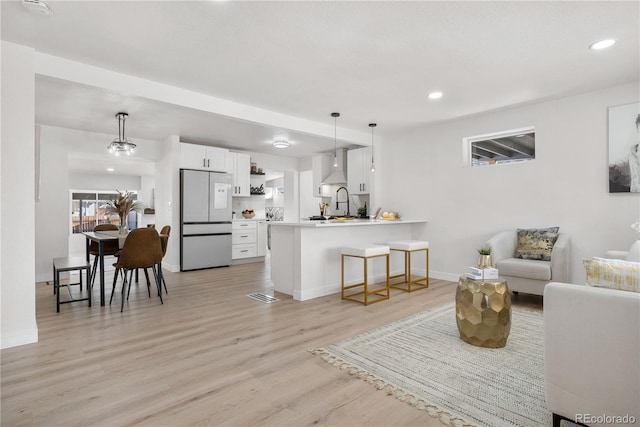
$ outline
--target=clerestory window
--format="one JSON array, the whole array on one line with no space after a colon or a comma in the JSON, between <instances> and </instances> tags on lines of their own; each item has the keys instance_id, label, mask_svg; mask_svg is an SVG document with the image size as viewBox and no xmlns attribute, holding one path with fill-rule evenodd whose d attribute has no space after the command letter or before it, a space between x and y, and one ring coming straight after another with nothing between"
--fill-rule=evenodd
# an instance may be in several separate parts
<instances>
[{"instance_id":1,"label":"clerestory window","mask_svg":"<svg viewBox=\"0 0 640 427\"><path fill-rule=\"evenodd\" d=\"M464 138L463 143L463 148L466 153L467 163L472 166L479 166L525 162L535 159L535 127L524 128L471 137Z\"/></svg>"}]
</instances>

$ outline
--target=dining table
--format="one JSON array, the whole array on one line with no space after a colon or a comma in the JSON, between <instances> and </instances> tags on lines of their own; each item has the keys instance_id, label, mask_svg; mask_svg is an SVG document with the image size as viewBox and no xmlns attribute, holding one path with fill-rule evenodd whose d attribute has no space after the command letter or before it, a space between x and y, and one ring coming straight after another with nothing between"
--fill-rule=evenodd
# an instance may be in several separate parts
<instances>
[{"instance_id":1,"label":"dining table","mask_svg":"<svg viewBox=\"0 0 640 427\"><path fill-rule=\"evenodd\" d=\"M119 234L119 232L100 231L102 232L85 232L81 233L86 237L86 257L87 261L90 261L90 245L92 241L98 243L99 253L98 255L99 259L100 276L99 280L100 288L100 305L105 307L105 294L104 271L104 248L105 242L117 240L120 248L122 248L126 239L126 235Z\"/></svg>"}]
</instances>

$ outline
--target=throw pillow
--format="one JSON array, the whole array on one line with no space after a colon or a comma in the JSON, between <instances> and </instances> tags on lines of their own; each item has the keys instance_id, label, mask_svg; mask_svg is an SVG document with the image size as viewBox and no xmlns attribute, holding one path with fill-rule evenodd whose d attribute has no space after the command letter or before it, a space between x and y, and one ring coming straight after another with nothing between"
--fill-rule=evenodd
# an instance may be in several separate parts
<instances>
[{"instance_id":1,"label":"throw pillow","mask_svg":"<svg viewBox=\"0 0 640 427\"><path fill-rule=\"evenodd\" d=\"M515 256L517 258L524 259L550 261L553 247L558 237L559 227L552 227L541 229L517 229L517 244Z\"/></svg>"},{"instance_id":2,"label":"throw pillow","mask_svg":"<svg viewBox=\"0 0 640 427\"><path fill-rule=\"evenodd\" d=\"M640 262L633 262L622 260L593 257L595 258L583 260L587 275L587 285L591 286L602 287L626 291L636 292L640 292Z\"/></svg>"}]
</instances>

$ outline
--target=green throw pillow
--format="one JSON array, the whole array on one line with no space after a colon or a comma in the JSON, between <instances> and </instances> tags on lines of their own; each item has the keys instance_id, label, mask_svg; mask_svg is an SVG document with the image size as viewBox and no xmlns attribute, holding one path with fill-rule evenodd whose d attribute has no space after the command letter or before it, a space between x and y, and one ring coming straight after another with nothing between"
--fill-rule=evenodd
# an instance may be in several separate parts
<instances>
[{"instance_id":1,"label":"green throw pillow","mask_svg":"<svg viewBox=\"0 0 640 427\"><path fill-rule=\"evenodd\" d=\"M517 258L524 259L550 261L553 247L558 237L559 226L541 229L517 229L517 244L515 256Z\"/></svg>"}]
</instances>

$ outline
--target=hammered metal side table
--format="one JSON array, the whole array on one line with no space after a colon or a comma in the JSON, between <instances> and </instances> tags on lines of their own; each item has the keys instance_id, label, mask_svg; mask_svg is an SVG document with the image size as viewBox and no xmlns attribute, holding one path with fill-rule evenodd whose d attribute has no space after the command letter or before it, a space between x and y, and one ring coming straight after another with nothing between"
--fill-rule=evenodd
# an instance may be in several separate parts
<instances>
[{"instance_id":1,"label":"hammered metal side table","mask_svg":"<svg viewBox=\"0 0 640 427\"><path fill-rule=\"evenodd\" d=\"M500 278L496 279L476 280L465 277L460 277L456 294L456 320L461 340L473 345L490 348L500 348L505 346L511 329L511 299L506 280Z\"/></svg>"}]
</instances>

